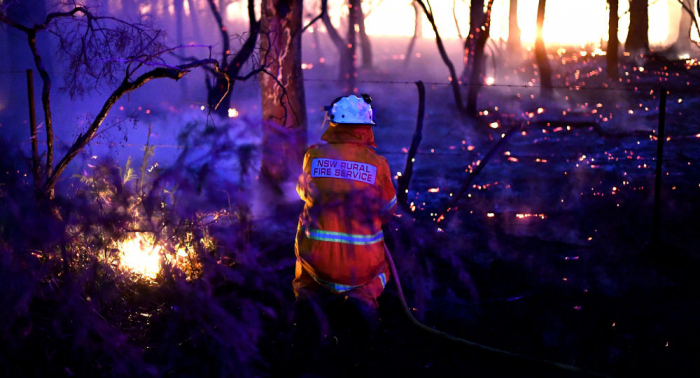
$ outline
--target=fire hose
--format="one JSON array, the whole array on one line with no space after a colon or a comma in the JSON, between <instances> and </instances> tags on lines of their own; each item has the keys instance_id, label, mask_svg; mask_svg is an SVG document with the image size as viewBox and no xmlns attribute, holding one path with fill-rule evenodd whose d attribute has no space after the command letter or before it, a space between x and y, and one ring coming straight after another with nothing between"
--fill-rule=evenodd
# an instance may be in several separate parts
<instances>
[{"instance_id":1,"label":"fire hose","mask_svg":"<svg viewBox=\"0 0 700 378\"><path fill-rule=\"evenodd\" d=\"M593 372L575 366L557 362L533 357L492 347L472 341L461 338L429 327L417 320L413 315L407 304L402 288L397 270L390 252L386 245L384 245L386 258L389 264L390 270L395 279L398 293L403 311L407 317L416 327L433 335L460 344L507 356L548 365L564 370L600 377L611 377L604 374Z\"/></svg>"}]
</instances>

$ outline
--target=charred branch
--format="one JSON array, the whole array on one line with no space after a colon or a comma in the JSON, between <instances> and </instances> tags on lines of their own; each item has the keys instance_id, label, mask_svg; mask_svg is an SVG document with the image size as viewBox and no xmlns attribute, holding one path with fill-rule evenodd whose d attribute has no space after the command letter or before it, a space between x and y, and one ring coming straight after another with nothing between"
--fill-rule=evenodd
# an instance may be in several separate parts
<instances>
[{"instance_id":1,"label":"charred branch","mask_svg":"<svg viewBox=\"0 0 700 378\"><path fill-rule=\"evenodd\" d=\"M416 83L419 94L419 106L416 127L413 135L411 145L407 157L405 168L402 176L400 176L398 180L397 201L406 211L408 211L407 194L413 171L413 163L420 144L422 140L422 135L423 123L425 112L425 88L422 81L417 81Z\"/></svg>"},{"instance_id":2,"label":"charred branch","mask_svg":"<svg viewBox=\"0 0 700 378\"><path fill-rule=\"evenodd\" d=\"M511 128L491 149L469 174L463 182L461 186L447 206L447 210L441 214L445 214L450 210L457 205L462 196L466 193L474 179L483 169L490 160L508 141L516 133L524 126L522 123Z\"/></svg>"}]
</instances>

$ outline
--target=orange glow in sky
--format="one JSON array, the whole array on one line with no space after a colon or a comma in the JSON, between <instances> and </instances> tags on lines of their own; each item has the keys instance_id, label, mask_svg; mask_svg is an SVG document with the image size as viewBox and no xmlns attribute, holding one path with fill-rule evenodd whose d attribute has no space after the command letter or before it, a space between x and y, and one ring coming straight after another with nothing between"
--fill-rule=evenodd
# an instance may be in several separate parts
<instances>
[{"instance_id":1,"label":"orange glow in sky","mask_svg":"<svg viewBox=\"0 0 700 378\"><path fill-rule=\"evenodd\" d=\"M607 40L608 12L606 0L587 0L583 1L561 0L548 0L545 14L544 37L546 43L570 45L576 45ZM408 0L386 0L365 20L368 34L377 35L413 36L415 13ZM649 36L651 44L663 44L669 37L670 16L677 17L680 12L680 7L676 0L660 0L651 4L649 9L650 25ZM522 41L527 44L534 44L536 33L537 0L520 0L518 7L518 18ZM457 38L458 34L453 15L453 1L445 0L437 1L433 0L432 5L439 31L442 38ZM507 39L509 0L495 0L492 14L491 37ZM457 0L454 8L459 20L459 27L463 37L468 29L468 18L469 10L468 1ZM620 1L619 39L625 41L629 25L628 2ZM428 20L424 17L423 24L423 37L435 37Z\"/></svg>"},{"instance_id":2,"label":"orange glow in sky","mask_svg":"<svg viewBox=\"0 0 700 378\"><path fill-rule=\"evenodd\" d=\"M599 44L607 39L608 17L607 0L547 0L544 36L546 44L563 45L582 45L588 43ZM364 0L363 10L372 12L365 22L368 35L376 36L412 36L414 31L414 11L411 0ZM652 45L667 45L676 38L678 19L681 13L681 7L678 0L658 0L649 2L649 38ZM459 21L459 29L464 37L468 29L469 0L432 0L431 2L440 33L443 38L459 38L453 15L453 5ZM536 32L536 17L538 0L519 0L518 11L518 20L521 31L521 40L526 44L534 44ZM509 0L495 0L492 15L491 36L495 39L506 39L508 34L508 16ZM347 0L329 0L329 15L334 25L339 26L347 14ZM247 19L247 6L245 0L229 3L226 9L227 20ZM619 1L619 39L624 43L629 25L628 1ZM305 7L305 22L319 11L320 1L308 0ZM423 16L422 36L433 39L434 33L427 19ZM256 14L260 15L260 0L256 0ZM323 30L322 24L318 22L314 29L319 28ZM693 30L693 36L697 38L697 33Z\"/></svg>"}]
</instances>

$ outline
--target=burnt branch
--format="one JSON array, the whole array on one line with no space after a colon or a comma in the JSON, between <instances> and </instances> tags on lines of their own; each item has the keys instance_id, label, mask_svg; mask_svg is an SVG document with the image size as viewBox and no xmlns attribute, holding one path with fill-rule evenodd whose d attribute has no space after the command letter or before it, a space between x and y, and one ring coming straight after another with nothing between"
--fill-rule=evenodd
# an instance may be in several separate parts
<instances>
[{"instance_id":1,"label":"burnt branch","mask_svg":"<svg viewBox=\"0 0 700 378\"><path fill-rule=\"evenodd\" d=\"M523 127L522 123L511 128L491 149L485 156L469 174L458 191L455 194L449 203L448 202L447 210L442 213L442 215L457 205L462 196L466 193L473 180L483 169L489 161L508 141L516 133Z\"/></svg>"},{"instance_id":2,"label":"burnt branch","mask_svg":"<svg viewBox=\"0 0 700 378\"><path fill-rule=\"evenodd\" d=\"M407 193L413 171L413 162L419 146L422 140L422 135L423 123L425 112L425 87L422 81L417 81L416 83L419 94L419 107L416 128L413 135L411 145L407 156L405 168L403 174L399 177L398 182L397 199L401 207L408 211Z\"/></svg>"}]
</instances>

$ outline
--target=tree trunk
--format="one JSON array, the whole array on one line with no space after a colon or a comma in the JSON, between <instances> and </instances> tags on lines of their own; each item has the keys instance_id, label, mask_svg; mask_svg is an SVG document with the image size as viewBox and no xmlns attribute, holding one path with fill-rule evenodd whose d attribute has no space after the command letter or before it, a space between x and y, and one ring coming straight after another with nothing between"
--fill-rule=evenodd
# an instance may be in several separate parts
<instances>
[{"instance_id":1,"label":"tree trunk","mask_svg":"<svg viewBox=\"0 0 700 378\"><path fill-rule=\"evenodd\" d=\"M339 66L338 81L344 83L348 69L346 62L344 58L345 50L347 50L347 45L331 22L328 13L328 0L321 0L322 14L322 20L329 36L332 42L337 49L337 53L340 59L338 63Z\"/></svg>"},{"instance_id":2,"label":"tree trunk","mask_svg":"<svg viewBox=\"0 0 700 378\"><path fill-rule=\"evenodd\" d=\"M465 115L465 108L462 102L462 97L455 68L448 56L440 35L432 12L432 8L428 9L428 8L423 0L415 0L421 7L432 27L435 33L436 44L442 60L448 68L450 75L451 86L457 109L461 115Z\"/></svg>"},{"instance_id":3,"label":"tree trunk","mask_svg":"<svg viewBox=\"0 0 700 378\"><path fill-rule=\"evenodd\" d=\"M473 60L476 50L476 46L478 38L481 33L481 28L484 24L484 0L471 0L469 18L469 33L464 43L464 55L463 59L464 65L461 77L464 82L468 78L473 67Z\"/></svg>"},{"instance_id":4,"label":"tree trunk","mask_svg":"<svg viewBox=\"0 0 700 378\"><path fill-rule=\"evenodd\" d=\"M287 180L296 179L301 170L307 142L307 120L303 80L301 38L303 0L263 0L261 14L262 18L260 47L261 51L261 61L268 61L266 71L259 76L262 100L262 128L263 132L262 145L261 179L264 188L271 190L277 197L284 195L280 185Z\"/></svg>"},{"instance_id":5,"label":"tree trunk","mask_svg":"<svg viewBox=\"0 0 700 378\"><path fill-rule=\"evenodd\" d=\"M539 70L542 88L542 92L551 92L552 88L551 72L551 68L547 57L545 45L543 37L543 28L545 17L546 0L539 0L537 15L537 32L535 44L535 55Z\"/></svg>"},{"instance_id":6,"label":"tree trunk","mask_svg":"<svg viewBox=\"0 0 700 378\"><path fill-rule=\"evenodd\" d=\"M649 28L648 17L648 5L647 0L630 0L630 22L628 34L625 44L625 50L635 55L646 54L649 52L649 45L648 32Z\"/></svg>"},{"instance_id":7,"label":"tree trunk","mask_svg":"<svg viewBox=\"0 0 700 378\"><path fill-rule=\"evenodd\" d=\"M345 74L345 81L346 85L343 92L347 95L357 92L356 84L357 66L357 35L355 27L360 21L362 17L359 13L360 8L356 4L360 2L360 0L349 0L348 28L347 29L347 45L341 58L346 69Z\"/></svg>"},{"instance_id":8,"label":"tree trunk","mask_svg":"<svg viewBox=\"0 0 700 378\"><path fill-rule=\"evenodd\" d=\"M361 44L362 60L362 68L366 69L370 69L372 66L373 59L371 42L366 32L365 24L365 20L364 13L361 6L361 0L353 0L355 5L353 7L357 6L357 11L359 19L358 23L359 27L359 35Z\"/></svg>"},{"instance_id":9,"label":"tree trunk","mask_svg":"<svg viewBox=\"0 0 700 378\"><path fill-rule=\"evenodd\" d=\"M521 52L521 31L519 27L517 18L518 16L517 8L518 6L518 0L510 0L509 17L509 28L507 46L509 52L512 57L518 56Z\"/></svg>"},{"instance_id":10,"label":"tree trunk","mask_svg":"<svg viewBox=\"0 0 700 378\"><path fill-rule=\"evenodd\" d=\"M609 6L609 20L608 41L606 59L608 79L614 83L618 82L619 77L618 66L618 47L619 43L617 35L618 35L618 0L608 0Z\"/></svg>"},{"instance_id":11,"label":"tree trunk","mask_svg":"<svg viewBox=\"0 0 700 378\"><path fill-rule=\"evenodd\" d=\"M469 88L467 98L466 112L468 116L475 118L477 114L477 106L478 94L483 83L484 49L489 38L490 28L491 12L494 0L489 0L486 13L484 14L483 23L478 29L474 43L474 50L472 66L469 82Z\"/></svg>"},{"instance_id":12,"label":"tree trunk","mask_svg":"<svg viewBox=\"0 0 700 378\"><path fill-rule=\"evenodd\" d=\"M417 2L413 1L412 5L414 8L415 17L415 21L414 32L407 49L405 56L404 67L408 67L409 64L412 58L413 52L415 45L416 40L421 37L422 29L422 18L421 9Z\"/></svg>"}]
</instances>

